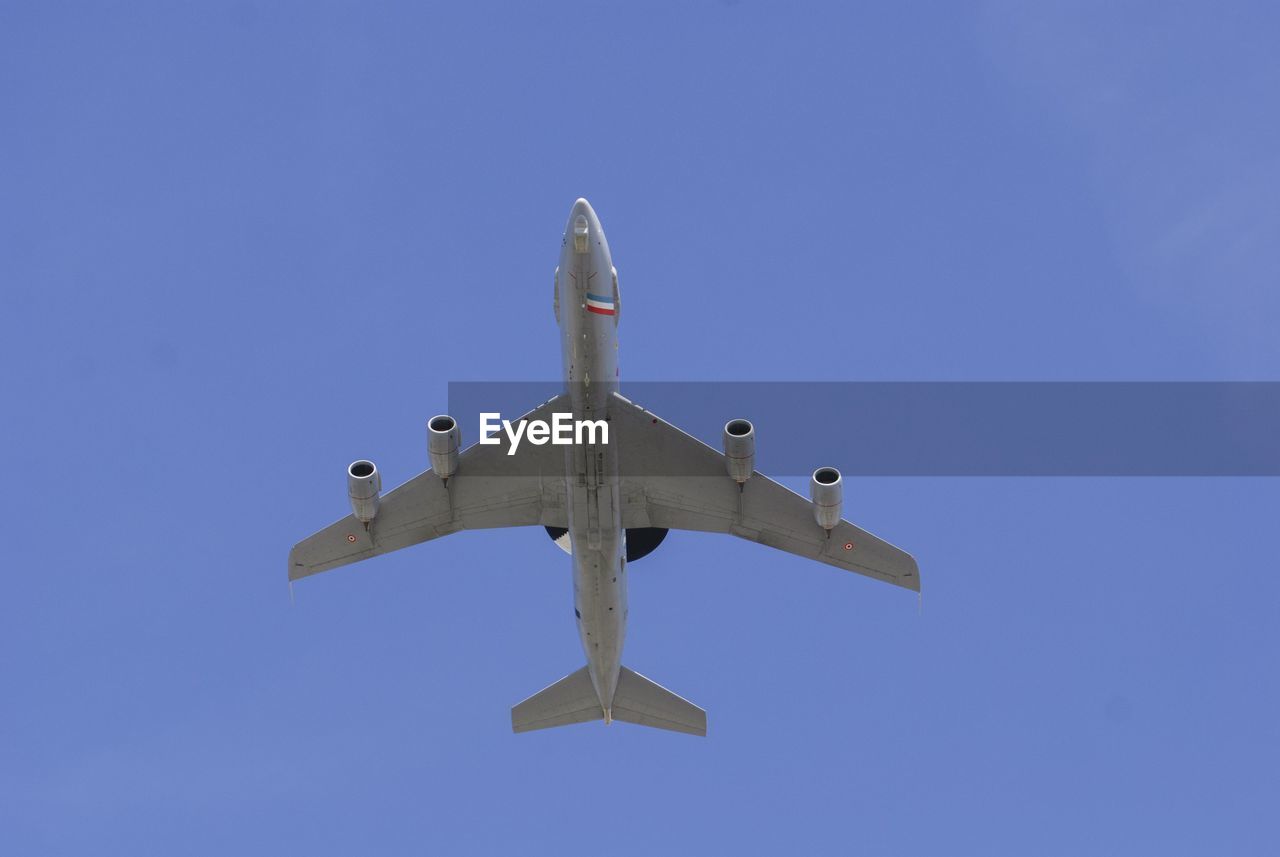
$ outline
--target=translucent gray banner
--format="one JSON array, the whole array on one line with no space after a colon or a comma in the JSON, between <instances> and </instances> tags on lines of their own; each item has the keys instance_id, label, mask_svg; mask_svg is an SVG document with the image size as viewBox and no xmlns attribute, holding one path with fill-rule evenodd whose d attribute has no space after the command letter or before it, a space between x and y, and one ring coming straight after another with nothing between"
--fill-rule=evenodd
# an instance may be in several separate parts
<instances>
[{"instance_id":1,"label":"translucent gray banner","mask_svg":"<svg viewBox=\"0 0 1280 857\"><path fill-rule=\"evenodd\" d=\"M809 475L817 466L832 465L853 476L1280 476L1280 382L625 382L619 389L623 396L719 450L724 423L744 417L756 425L756 469L774 475ZM448 407L463 429L465 446L477 440L481 412L497 412L512 420L564 391L563 383L499 382L451 382Z\"/></svg>"}]
</instances>

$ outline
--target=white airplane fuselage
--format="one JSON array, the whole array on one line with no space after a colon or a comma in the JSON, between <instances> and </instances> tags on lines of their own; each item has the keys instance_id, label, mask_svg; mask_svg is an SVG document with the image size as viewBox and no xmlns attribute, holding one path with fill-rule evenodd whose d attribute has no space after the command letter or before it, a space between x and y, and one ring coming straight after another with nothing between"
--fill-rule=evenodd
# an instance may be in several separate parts
<instances>
[{"instance_id":1,"label":"white airplane fuselage","mask_svg":"<svg viewBox=\"0 0 1280 857\"><path fill-rule=\"evenodd\" d=\"M611 435L608 443L566 445L566 492L573 571L575 615L591 678L608 722L620 671L627 616L625 533L622 527L616 445ZM557 316L560 327L565 381L575 420L609 420L610 395L619 389L617 328L619 301L616 276L607 242L596 213L584 198L575 202L565 230L555 284Z\"/></svg>"}]
</instances>

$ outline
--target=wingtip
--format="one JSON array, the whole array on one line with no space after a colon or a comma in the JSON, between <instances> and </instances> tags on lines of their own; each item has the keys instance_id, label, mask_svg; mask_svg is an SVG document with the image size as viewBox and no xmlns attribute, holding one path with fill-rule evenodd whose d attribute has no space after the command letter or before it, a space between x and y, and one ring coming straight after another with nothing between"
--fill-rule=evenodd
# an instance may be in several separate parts
<instances>
[{"instance_id":1,"label":"wingtip","mask_svg":"<svg viewBox=\"0 0 1280 857\"><path fill-rule=\"evenodd\" d=\"M287 578L290 583L303 577L307 574L306 570L302 563L298 562L296 558L297 547L295 546L290 552L288 557Z\"/></svg>"},{"instance_id":2,"label":"wingtip","mask_svg":"<svg viewBox=\"0 0 1280 857\"><path fill-rule=\"evenodd\" d=\"M921 592L921 582L919 568L917 561L909 555L910 559L910 570L905 577L904 586L910 590L917 593Z\"/></svg>"}]
</instances>

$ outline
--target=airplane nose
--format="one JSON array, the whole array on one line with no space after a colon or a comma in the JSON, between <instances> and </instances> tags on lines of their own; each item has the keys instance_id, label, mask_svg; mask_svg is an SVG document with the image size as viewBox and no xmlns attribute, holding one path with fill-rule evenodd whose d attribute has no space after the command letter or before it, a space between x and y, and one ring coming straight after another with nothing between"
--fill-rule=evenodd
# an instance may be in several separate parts
<instances>
[{"instance_id":1,"label":"airplane nose","mask_svg":"<svg viewBox=\"0 0 1280 857\"><path fill-rule=\"evenodd\" d=\"M597 222L595 214L588 201L584 198L579 198L574 204L570 214L569 223L569 228L573 238L575 251L579 253L589 253L589 238L592 224Z\"/></svg>"}]
</instances>

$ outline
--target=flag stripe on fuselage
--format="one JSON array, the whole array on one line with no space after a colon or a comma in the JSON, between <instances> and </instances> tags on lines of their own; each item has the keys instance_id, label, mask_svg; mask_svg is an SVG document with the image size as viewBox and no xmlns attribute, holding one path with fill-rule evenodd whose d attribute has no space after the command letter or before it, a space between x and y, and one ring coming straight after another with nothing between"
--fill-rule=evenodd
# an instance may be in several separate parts
<instances>
[{"instance_id":1,"label":"flag stripe on fuselage","mask_svg":"<svg viewBox=\"0 0 1280 857\"><path fill-rule=\"evenodd\" d=\"M587 302L586 307L588 311L604 315L615 315L614 302L612 298L588 293L586 294Z\"/></svg>"}]
</instances>

